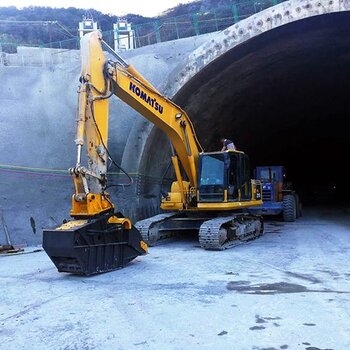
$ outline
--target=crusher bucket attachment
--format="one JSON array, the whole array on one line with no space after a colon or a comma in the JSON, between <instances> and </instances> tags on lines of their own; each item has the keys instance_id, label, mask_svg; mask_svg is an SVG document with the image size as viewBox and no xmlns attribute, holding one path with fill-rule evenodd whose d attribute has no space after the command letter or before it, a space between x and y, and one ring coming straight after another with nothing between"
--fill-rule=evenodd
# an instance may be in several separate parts
<instances>
[{"instance_id":1,"label":"crusher bucket attachment","mask_svg":"<svg viewBox=\"0 0 350 350\"><path fill-rule=\"evenodd\" d=\"M143 241L140 233L131 223L129 219L124 218L120 213L116 214L106 214L96 218L83 220L75 220L69 221L60 226L55 229L45 229L43 232L43 247L46 252L57 268L59 272L66 272L74 274L89 275L107 272L124 267L128 263L136 257L147 253L147 245Z\"/></svg>"}]
</instances>

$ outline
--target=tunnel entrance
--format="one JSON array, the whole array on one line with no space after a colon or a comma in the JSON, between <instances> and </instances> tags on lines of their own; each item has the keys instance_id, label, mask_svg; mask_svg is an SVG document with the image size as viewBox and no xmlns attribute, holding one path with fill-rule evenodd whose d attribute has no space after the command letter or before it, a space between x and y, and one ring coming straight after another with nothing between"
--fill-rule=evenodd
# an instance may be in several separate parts
<instances>
[{"instance_id":1,"label":"tunnel entrance","mask_svg":"<svg viewBox=\"0 0 350 350\"><path fill-rule=\"evenodd\" d=\"M233 139L239 148L250 156L252 165L285 165L288 176L302 194L305 202L348 202L350 191L345 170L350 143L348 132L350 116L349 98L350 88L350 12L342 12L313 17L285 25L257 36L232 49L204 68L184 86L173 99L178 104L185 109L194 123L199 139L206 151L218 150L221 146L218 140L222 137Z\"/></svg>"}]
</instances>

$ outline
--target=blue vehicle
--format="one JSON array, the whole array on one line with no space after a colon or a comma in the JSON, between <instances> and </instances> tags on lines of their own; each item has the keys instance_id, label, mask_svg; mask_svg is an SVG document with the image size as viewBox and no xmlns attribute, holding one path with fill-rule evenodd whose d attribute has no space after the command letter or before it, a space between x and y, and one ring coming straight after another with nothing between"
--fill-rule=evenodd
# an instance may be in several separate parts
<instances>
[{"instance_id":1,"label":"blue vehicle","mask_svg":"<svg viewBox=\"0 0 350 350\"><path fill-rule=\"evenodd\" d=\"M298 194L292 189L292 184L286 181L286 174L284 166L260 166L255 169L255 178L261 181L262 185L262 196L263 204L262 206L249 208L250 213L258 215L282 215L285 222L293 222L302 215L302 206Z\"/></svg>"}]
</instances>

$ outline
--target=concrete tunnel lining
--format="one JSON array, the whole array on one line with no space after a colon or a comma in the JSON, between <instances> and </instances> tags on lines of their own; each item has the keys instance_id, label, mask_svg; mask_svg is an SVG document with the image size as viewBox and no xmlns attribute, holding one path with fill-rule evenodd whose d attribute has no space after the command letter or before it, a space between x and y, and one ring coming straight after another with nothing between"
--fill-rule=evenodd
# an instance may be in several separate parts
<instances>
[{"instance_id":1,"label":"concrete tunnel lining","mask_svg":"<svg viewBox=\"0 0 350 350\"><path fill-rule=\"evenodd\" d=\"M350 147L347 132L349 124L348 115L349 70L346 66L350 59L350 30L348 24L350 20L350 12L342 12L313 17L292 22L261 34L247 40L222 54L190 78L174 96L173 100L187 111L193 121L203 147L209 151L220 148L219 136L232 137L240 148L250 155L253 165L270 164L284 164L289 174L306 197L319 190L326 191L335 200L337 192L343 199L347 199L348 189L343 174L343 165ZM140 165L141 172L162 176L166 163L164 159L168 153L168 141L157 129L152 131L145 147L146 152ZM159 197L160 188L156 186L146 186L140 194L149 197ZM151 149L163 151L149 153ZM163 139L163 146L158 146Z\"/></svg>"}]
</instances>

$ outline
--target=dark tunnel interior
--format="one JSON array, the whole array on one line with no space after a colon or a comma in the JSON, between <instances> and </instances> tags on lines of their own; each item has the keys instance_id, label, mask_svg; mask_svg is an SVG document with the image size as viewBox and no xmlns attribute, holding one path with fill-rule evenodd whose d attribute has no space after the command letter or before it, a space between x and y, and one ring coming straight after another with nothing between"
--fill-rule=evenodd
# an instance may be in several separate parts
<instances>
[{"instance_id":1,"label":"dark tunnel interior","mask_svg":"<svg viewBox=\"0 0 350 350\"><path fill-rule=\"evenodd\" d=\"M349 133L350 117L350 12L344 12L313 17L285 25L257 36L232 49L210 64L187 83L177 94L173 100L187 111L195 126L198 138L206 151L220 150L219 138L225 137L233 140L239 149L245 152L251 157L252 168L257 165L284 165L287 170L287 178L292 181L306 203L329 202L349 203L350 187L347 183L347 164L350 141Z\"/></svg>"}]
</instances>

